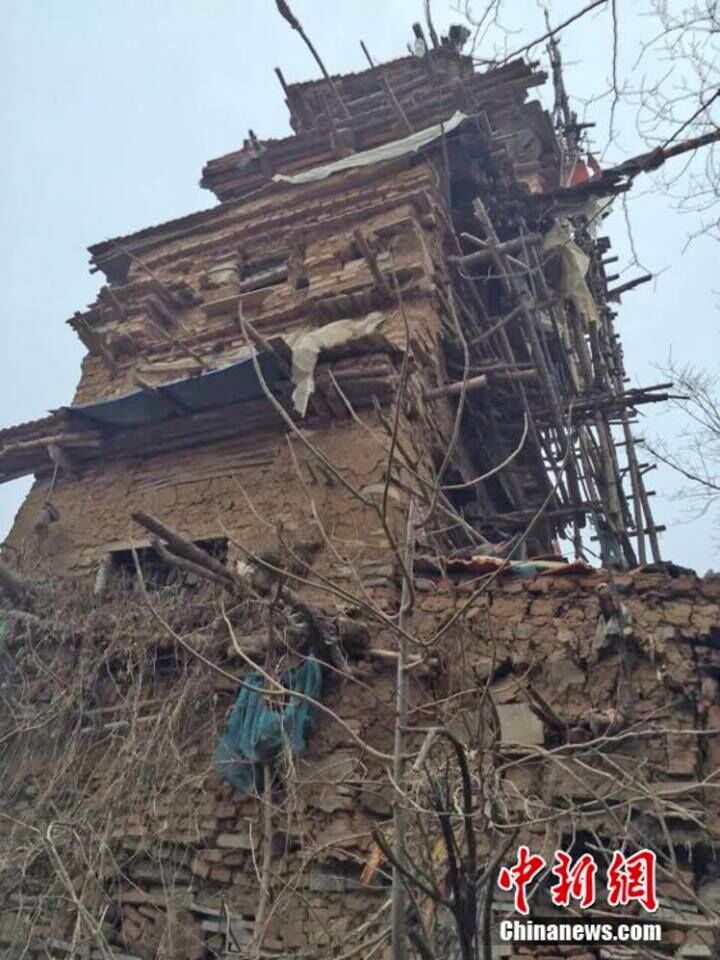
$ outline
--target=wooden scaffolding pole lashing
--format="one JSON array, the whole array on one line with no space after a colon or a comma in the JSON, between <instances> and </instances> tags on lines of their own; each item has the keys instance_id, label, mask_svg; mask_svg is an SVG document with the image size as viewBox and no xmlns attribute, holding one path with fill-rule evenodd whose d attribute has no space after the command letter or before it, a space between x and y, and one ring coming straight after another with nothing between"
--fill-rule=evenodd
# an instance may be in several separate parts
<instances>
[{"instance_id":1,"label":"wooden scaffolding pole lashing","mask_svg":"<svg viewBox=\"0 0 720 960\"><path fill-rule=\"evenodd\" d=\"M533 380L537 378L537 370L525 370L501 372L490 375L483 374L460 381L455 382L431 389L425 390L423 395L426 400L433 400L443 397L457 396L465 392L470 392L486 388L494 381L501 382L518 382L522 380Z\"/></svg>"},{"instance_id":2,"label":"wooden scaffolding pole lashing","mask_svg":"<svg viewBox=\"0 0 720 960\"><path fill-rule=\"evenodd\" d=\"M392 89L387 78L381 70L378 70L364 42L361 39L360 44L374 75L389 101L393 110L398 117L406 131L410 133L415 131L400 103Z\"/></svg>"},{"instance_id":3,"label":"wooden scaffolding pole lashing","mask_svg":"<svg viewBox=\"0 0 720 960\"><path fill-rule=\"evenodd\" d=\"M351 120L351 114L331 76L329 74L319 54L297 19L292 12L286 0L276 0L276 5L280 14L301 37L308 48L319 67L325 79L338 102L345 117Z\"/></svg>"},{"instance_id":4,"label":"wooden scaffolding pole lashing","mask_svg":"<svg viewBox=\"0 0 720 960\"><path fill-rule=\"evenodd\" d=\"M530 352L547 395L552 413L552 420L560 447L564 449L570 442L561 418L559 406L559 398L550 371L545 353L539 338L530 304L533 300L530 291L518 282L511 267L507 262L507 255L498 251L500 242L493 224L481 199L477 198L473 201L473 210L484 229L488 239L488 248L493 251L493 260L497 267L504 287L510 296L517 301L520 308L520 315L529 346ZM566 465L566 473L576 498L579 493L576 488L572 458L568 458ZM564 486L560 479L557 484L558 490L564 491ZM529 270L528 264L521 264L524 270Z\"/></svg>"}]
</instances>

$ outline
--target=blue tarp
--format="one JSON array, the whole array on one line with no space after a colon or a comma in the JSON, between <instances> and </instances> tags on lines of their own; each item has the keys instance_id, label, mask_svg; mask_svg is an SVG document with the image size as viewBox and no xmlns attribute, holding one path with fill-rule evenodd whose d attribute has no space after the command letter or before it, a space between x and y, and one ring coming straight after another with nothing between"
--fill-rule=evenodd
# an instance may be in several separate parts
<instances>
[{"instance_id":1,"label":"blue tarp","mask_svg":"<svg viewBox=\"0 0 720 960\"><path fill-rule=\"evenodd\" d=\"M260 765L267 763L279 754L285 744L295 754L302 752L306 745L306 738L314 724L312 705L306 698L318 699L321 688L321 669L317 660L311 656L300 667L283 672L280 682L284 688L303 694L303 699L288 694L286 702L281 704L279 698L263 696L262 691L267 689L266 680L254 672L243 679L244 686L239 693L228 721L227 728L216 749L213 760L217 772L236 789L249 794L256 789Z\"/></svg>"},{"instance_id":2,"label":"blue tarp","mask_svg":"<svg viewBox=\"0 0 720 960\"><path fill-rule=\"evenodd\" d=\"M262 388L253 364L252 358L248 357L236 363L192 377L159 385L152 391L139 391L119 397L88 404L62 408L67 415L107 427L125 429L161 421L177 415L180 408L192 413L257 398L262 395ZM259 353L257 357L261 372L268 385L274 386L285 376L270 353Z\"/></svg>"}]
</instances>

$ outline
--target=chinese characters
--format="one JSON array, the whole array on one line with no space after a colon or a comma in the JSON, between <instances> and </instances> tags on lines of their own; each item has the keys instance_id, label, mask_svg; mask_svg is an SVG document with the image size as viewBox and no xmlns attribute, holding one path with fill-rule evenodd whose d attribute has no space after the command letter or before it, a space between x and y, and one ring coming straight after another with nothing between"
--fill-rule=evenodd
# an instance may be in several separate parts
<instances>
[{"instance_id":1,"label":"chinese characters","mask_svg":"<svg viewBox=\"0 0 720 960\"><path fill-rule=\"evenodd\" d=\"M632 903L639 903L648 913L658 909L656 889L656 856L651 850L643 849L631 855L615 851L606 873L607 903L610 907L627 906ZM567 907L574 901L583 910L595 904L598 865L591 853L585 853L574 862L568 853L559 849L555 854L551 873L557 878L550 890L553 905ZM525 916L529 915L529 889L534 881L538 879L547 866L545 859L537 854L532 854L525 844L518 848L517 860L513 865L501 867L498 876L498 886L505 891L514 893L515 911Z\"/></svg>"}]
</instances>

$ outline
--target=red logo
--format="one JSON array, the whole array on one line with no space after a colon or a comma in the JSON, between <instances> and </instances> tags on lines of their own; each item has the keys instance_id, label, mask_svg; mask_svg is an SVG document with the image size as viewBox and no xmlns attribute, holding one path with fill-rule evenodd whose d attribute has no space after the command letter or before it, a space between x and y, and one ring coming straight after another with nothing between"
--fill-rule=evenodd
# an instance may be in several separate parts
<instances>
[{"instance_id":1,"label":"red logo","mask_svg":"<svg viewBox=\"0 0 720 960\"><path fill-rule=\"evenodd\" d=\"M626 906L632 902L639 902L648 913L658 909L656 890L656 856L651 850L643 849L628 857L619 851L615 852L606 873L609 907ZM567 907L573 899L583 910L593 905L596 899L596 878L599 866L591 854L585 853L574 862L568 853L559 849L554 855L554 863L551 873L558 878L550 889L553 905ZM547 865L542 856L530 853L528 846L522 845L518 849L517 862L509 867L503 866L498 873L498 886L504 891L514 893L514 908L517 913L527 916L529 912L528 887Z\"/></svg>"},{"instance_id":2,"label":"red logo","mask_svg":"<svg viewBox=\"0 0 720 960\"><path fill-rule=\"evenodd\" d=\"M581 908L588 908L594 904L596 897L595 879L598 867L592 855L588 853L584 854L573 864L570 856L566 852L558 850L555 854L555 864L552 869L552 873L557 876L558 880L550 890L552 901L556 906L569 906L571 899L578 901Z\"/></svg>"},{"instance_id":3,"label":"red logo","mask_svg":"<svg viewBox=\"0 0 720 960\"><path fill-rule=\"evenodd\" d=\"M643 849L628 857L619 851L615 852L607 872L608 903L611 907L626 906L632 902L639 902L647 912L655 912L658 907L656 892L656 854L648 849Z\"/></svg>"},{"instance_id":4,"label":"red logo","mask_svg":"<svg viewBox=\"0 0 720 960\"><path fill-rule=\"evenodd\" d=\"M498 875L498 886L505 891L514 890L514 899L515 909L519 914L529 915L529 906L527 896L527 887L543 869L546 865L544 858L538 855L530 854L528 846L522 845L518 849L518 858L516 864L510 868L502 867Z\"/></svg>"}]
</instances>

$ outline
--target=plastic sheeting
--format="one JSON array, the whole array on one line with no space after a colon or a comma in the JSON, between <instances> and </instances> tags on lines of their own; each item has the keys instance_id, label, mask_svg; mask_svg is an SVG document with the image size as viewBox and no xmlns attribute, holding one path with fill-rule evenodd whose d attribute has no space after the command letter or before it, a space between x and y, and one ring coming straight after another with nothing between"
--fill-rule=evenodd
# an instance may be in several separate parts
<instances>
[{"instance_id":1,"label":"plastic sheeting","mask_svg":"<svg viewBox=\"0 0 720 960\"><path fill-rule=\"evenodd\" d=\"M262 692L268 688L264 677L256 673L246 676L228 721L227 729L215 751L213 762L218 774L238 790L249 793L256 789L260 766L269 762L280 753L285 744L295 755L305 750L306 738L314 724L312 705L307 698L318 699L322 681L320 665L314 657L309 657L301 666L283 673L279 682L287 689L302 694L303 698L289 694L286 704L280 704L277 697L265 697Z\"/></svg>"},{"instance_id":2,"label":"plastic sheeting","mask_svg":"<svg viewBox=\"0 0 720 960\"><path fill-rule=\"evenodd\" d=\"M399 158L419 151L433 142L450 133L463 123L468 117L459 111L446 121L421 130L402 138L371 149L355 153L328 164L318 166L296 174L274 174L273 181L284 182L296 185L320 181L332 175L351 169Z\"/></svg>"},{"instance_id":3,"label":"plastic sheeting","mask_svg":"<svg viewBox=\"0 0 720 960\"><path fill-rule=\"evenodd\" d=\"M568 229L557 222L546 235L543 244L544 253L558 256L562 265L562 294L573 302L578 313L584 317L589 325L596 325L598 321L597 306L585 279L590 263L588 255L571 239Z\"/></svg>"},{"instance_id":4,"label":"plastic sheeting","mask_svg":"<svg viewBox=\"0 0 720 960\"><path fill-rule=\"evenodd\" d=\"M192 413L256 398L263 394L251 357L247 357L236 363L192 377L158 385L152 391L139 391L119 397L62 409L70 416L114 429L125 429L157 422L177 415L180 408ZM270 386L283 379L284 374L271 354L261 353L257 358L264 378Z\"/></svg>"},{"instance_id":5,"label":"plastic sheeting","mask_svg":"<svg viewBox=\"0 0 720 960\"><path fill-rule=\"evenodd\" d=\"M482 555L465 559L459 558L452 558L446 561L448 570L463 569L478 575L496 573L525 577L580 574L593 573L593 568L583 561L578 560L570 562L546 560L512 561L496 557Z\"/></svg>"},{"instance_id":6,"label":"plastic sheeting","mask_svg":"<svg viewBox=\"0 0 720 960\"><path fill-rule=\"evenodd\" d=\"M236 362L198 375L163 383L152 383L153 391L139 391L89 404L62 408L70 417L113 429L128 429L158 422L176 416L183 411L189 414L261 397L263 393L251 356L246 356ZM292 352L293 404L303 417L314 389L314 373L319 355L322 350L343 346L349 342L372 334L383 321L383 315L376 311L360 319L345 319L332 322L318 329L303 331L274 339L271 343L282 342ZM285 379L285 372L271 353L259 352L257 358L262 376L271 388ZM152 381L152 366L143 367L143 376Z\"/></svg>"},{"instance_id":7,"label":"plastic sheeting","mask_svg":"<svg viewBox=\"0 0 720 960\"><path fill-rule=\"evenodd\" d=\"M314 390L314 373L319 355L322 350L340 346L364 336L372 334L384 319L380 312L373 312L361 319L346 319L335 321L315 330L305 331L293 336L286 337L285 341L292 351L292 379L294 386L292 398L295 407L302 417L306 414L309 400Z\"/></svg>"}]
</instances>

